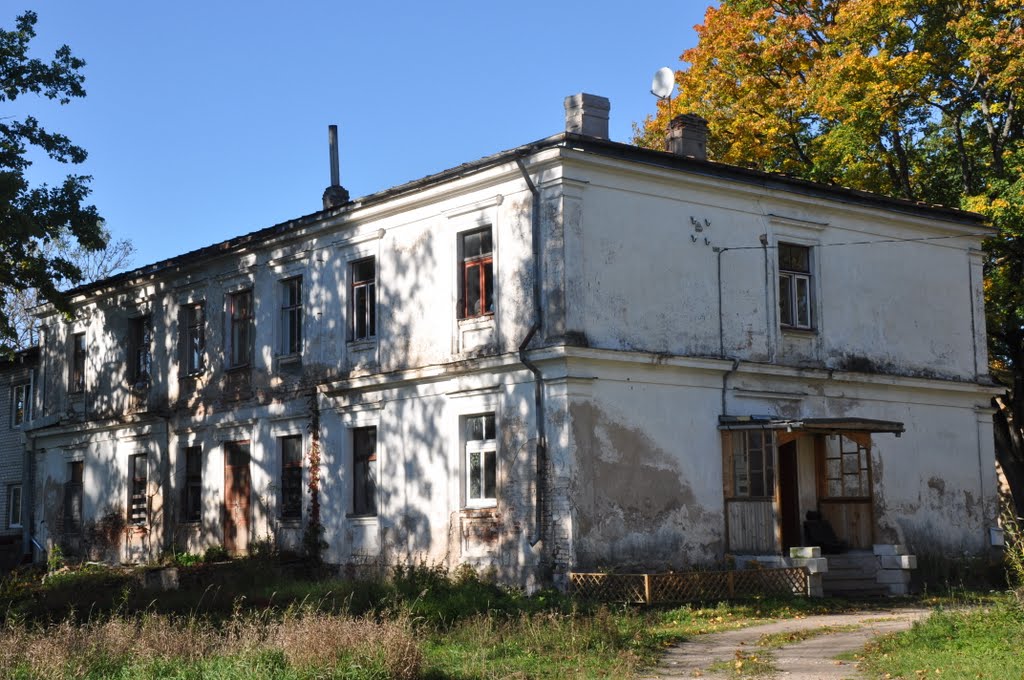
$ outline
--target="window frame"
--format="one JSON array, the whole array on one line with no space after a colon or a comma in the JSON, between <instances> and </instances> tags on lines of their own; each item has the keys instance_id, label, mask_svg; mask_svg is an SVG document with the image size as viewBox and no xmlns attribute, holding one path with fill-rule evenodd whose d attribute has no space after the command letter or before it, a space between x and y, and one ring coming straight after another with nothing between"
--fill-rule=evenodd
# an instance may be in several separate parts
<instances>
[{"instance_id":1,"label":"window frame","mask_svg":"<svg viewBox=\"0 0 1024 680\"><path fill-rule=\"evenodd\" d=\"M227 357L229 370L246 368L252 366L254 350L254 297L252 288L246 288L227 294L228 322L228 350ZM244 333L244 342L239 341L241 333ZM247 306L239 304L243 300L247 300ZM241 347L244 351L244 356L238 351ZM238 312L239 308L245 313Z\"/></svg>"},{"instance_id":2,"label":"window frame","mask_svg":"<svg viewBox=\"0 0 1024 680\"><path fill-rule=\"evenodd\" d=\"M146 453L138 453L129 455L128 464L128 472L127 525L132 526L145 526L148 522L148 496L147 492L148 476L148 461ZM141 468L142 474L138 474Z\"/></svg>"},{"instance_id":3,"label":"window frame","mask_svg":"<svg viewBox=\"0 0 1024 680\"><path fill-rule=\"evenodd\" d=\"M825 443L823 454L823 486L821 498L827 501L868 501L872 499L871 447L864 445L852 438L837 433L838 445L834 448ZM849 477L855 477L859 494L847 494L848 482ZM839 494L833 495L833 482L838 483ZM852 459L856 466L848 466L846 462ZM856 467L855 471L848 471L848 467ZM830 465L830 461L837 461L835 466Z\"/></svg>"},{"instance_id":4,"label":"window frame","mask_svg":"<svg viewBox=\"0 0 1024 680\"><path fill-rule=\"evenodd\" d=\"M71 334L70 360L68 390L70 394L76 395L84 393L85 386L86 343L85 339L86 335L83 331Z\"/></svg>"},{"instance_id":5,"label":"window frame","mask_svg":"<svg viewBox=\"0 0 1024 680\"><path fill-rule=\"evenodd\" d=\"M23 528L23 491L21 482L8 485L7 492L7 501L8 505L7 520L7 529L19 529ZM15 490L17 493L17 503L14 502Z\"/></svg>"},{"instance_id":6,"label":"window frame","mask_svg":"<svg viewBox=\"0 0 1024 680\"><path fill-rule=\"evenodd\" d=\"M781 240L777 245L778 283L778 310L780 327L787 329L813 331L815 327L814 292L814 273L813 246ZM798 249L805 252L806 269L783 268L783 249ZM803 301L802 307L806 312L805 319L800 319L801 301Z\"/></svg>"},{"instance_id":7,"label":"window frame","mask_svg":"<svg viewBox=\"0 0 1024 680\"><path fill-rule=\"evenodd\" d=\"M281 475L280 480L280 506L279 515L282 520L302 520L303 516L302 478L303 474L303 438L301 434L291 434L278 436L278 447L280 454ZM298 442L298 456L297 461L287 461L286 456L286 442ZM291 493L297 494L297 503L291 503L287 500ZM290 489L292 485L296 485L294 492ZM293 479L297 474L297 480Z\"/></svg>"},{"instance_id":8,"label":"window frame","mask_svg":"<svg viewBox=\"0 0 1024 680\"><path fill-rule=\"evenodd\" d=\"M494 234L491 224L483 227L458 232L458 291L458 319L476 319L493 317L496 303L494 271ZM489 249L484 252L482 245L479 254L467 256L467 238L486 233ZM469 292L471 280L476 278L477 294L477 310L470 310ZM470 271L473 267L480 269L475 276L471 276ZM488 287L488 277L490 282Z\"/></svg>"},{"instance_id":9,"label":"window frame","mask_svg":"<svg viewBox=\"0 0 1024 680\"><path fill-rule=\"evenodd\" d=\"M303 275L297 275L279 280L279 288L281 295L280 320L281 335L280 354L284 356L292 356L301 355L304 343L303 332Z\"/></svg>"},{"instance_id":10,"label":"window frame","mask_svg":"<svg viewBox=\"0 0 1024 680\"><path fill-rule=\"evenodd\" d=\"M68 480L65 484L65 504L63 514L62 534L80 534L82 530L84 503L84 460L73 460L68 462ZM77 508L77 518L74 512Z\"/></svg>"},{"instance_id":11,"label":"window frame","mask_svg":"<svg viewBox=\"0 0 1024 680\"><path fill-rule=\"evenodd\" d=\"M185 447L183 452L184 458L184 481L180 521L184 523L198 523L202 521L202 502L203 496L202 489L203 467L202 446L197 444ZM194 512L192 507L194 500L198 502ZM195 460L195 465L191 464Z\"/></svg>"},{"instance_id":12,"label":"window frame","mask_svg":"<svg viewBox=\"0 0 1024 680\"><path fill-rule=\"evenodd\" d=\"M185 325L184 352L185 376L196 376L206 371L205 342L205 324L206 320L205 301L186 304L184 318Z\"/></svg>"},{"instance_id":13,"label":"window frame","mask_svg":"<svg viewBox=\"0 0 1024 680\"><path fill-rule=\"evenodd\" d=\"M461 418L463 437L463 465L464 507L469 508L497 507L499 482L498 472L497 421L495 412L468 415ZM481 437L474 437L471 433L472 423L477 419L482 419ZM479 456L479 478L474 480L473 455ZM488 495L488 462L492 468L490 472L491 493ZM474 497L473 493L474 481L479 489L479 495Z\"/></svg>"},{"instance_id":14,"label":"window frame","mask_svg":"<svg viewBox=\"0 0 1024 680\"><path fill-rule=\"evenodd\" d=\"M148 386L152 379L152 354L153 336L152 317L148 314L130 319L131 323L129 343L129 381L131 385L137 387Z\"/></svg>"},{"instance_id":15,"label":"window frame","mask_svg":"<svg viewBox=\"0 0 1024 680\"><path fill-rule=\"evenodd\" d=\"M771 500L775 498L777 469L777 441L773 430L751 429L732 432L732 490L734 499L761 500ZM752 452L756 451L760 457L760 466L754 466ZM751 439L754 435L760 439L759 446L751 447ZM760 476L759 488L755 488L755 474ZM741 475L747 480L741 482ZM762 493L755 494L756 489Z\"/></svg>"},{"instance_id":16,"label":"window frame","mask_svg":"<svg viewBox=\"0 0 1024 680\"><path fill-rule=\"evenodd\" d=\"M15 429L30 421L32 417L31 414L32 385L31 381L17 382L11 386L11 412L10 417L11 429ZM17 408L20 402L22 404L21 409ZM21 397L19 398L19 392L21 392Z\"/></svg>"},{"instance_id":17,"label":"window frame","mask_svg":"<svg viewBox=\"0 0 1024 680\"><path fill-rule=\"evenodd\" d=\"M376 308L377 282L377 257L372 255L349 262L349 270L350 282L349 286L350 300L349 306L351 319L350 328L350 338L352 342L370 341L376 338L376 332L377 312ZM360 267L368 264L371 274L370 278L356 278ZM360 292L362 296L363 305L360 305ZM360 321L364 330L360 332Z\"/></svg>"},{"instance_id":18,"label":"window frame","mask_svg":"<svg viewBox=\"0 0 1024 680\"><path fill-rule=\"evenodd\" d=\"M378 440L378 428L375 426L351 427L352 459L352 500L351 505L352 511L350 517L376 517L378 513L378 496L377 469L379 445ZM360 436L372 434L373 445L369 451L360 451ZM358 491L362 488L362 494Z\"/></svg>"}]
</instances>

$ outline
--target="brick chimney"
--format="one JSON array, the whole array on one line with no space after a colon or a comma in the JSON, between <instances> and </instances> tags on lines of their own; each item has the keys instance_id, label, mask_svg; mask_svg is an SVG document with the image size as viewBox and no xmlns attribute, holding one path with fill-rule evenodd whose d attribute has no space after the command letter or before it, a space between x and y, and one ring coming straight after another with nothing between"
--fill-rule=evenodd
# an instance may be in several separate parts
<instances>
[{"instance_id":1,"label":"brick chimney","mask_svg":"<svg viewBox=\"0 0 1024 680\"><path fill-rule=\"evenodd\" d=\"M566 132L579 134L608 140L609 136L609 121L610 101L604 97L583 93L579 93L565 98L564 102L566 121Z\"/></svg>"},{"instance_id":2,"label":"brick chimney","mask_svg":"<svg viewBox=\"0 0 1024 680\"><path fill-rule=\"evenodd\" d=\"M667 139L667 150L672 153L701 160L707 160L707 121L703 118L694 114L682 114L675 117L670 121Z\"/></svg>"},{"instance_id":3,"label":"brick chimney","mask_svg":"<svg viewBox=\"0 0 1024 680\"><path fill-rule=\"evenodd\" d=\"M329 125L329 144L331 179L331 184L325 189L322 199L324 210L334 208L349 202L349 192L340 185L340 178L337 125Z\"/></svg>"}]
</instances>

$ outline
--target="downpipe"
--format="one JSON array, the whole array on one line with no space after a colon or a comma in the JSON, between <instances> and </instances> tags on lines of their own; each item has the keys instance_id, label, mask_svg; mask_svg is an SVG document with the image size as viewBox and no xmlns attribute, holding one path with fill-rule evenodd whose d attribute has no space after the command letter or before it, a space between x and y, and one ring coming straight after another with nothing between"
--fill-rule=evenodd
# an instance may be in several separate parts
<instances>
[{"instance_id":1,"label":"downpipe","mask_svg":"<svg viewBox=\"0 0 1024 680\"><path fill-rule=\"evenodd\" d=\"M518 348L519 361L534 375L534 396L537 443L536 448L535 531L529 542L531 549L544 539L543 516L545 495L547 450L545 416L545 407L542 371L529 358L527 352L528 346L542 326L541 278L540 235L540 191L530 176L520 156L515 161L520 170L532 196L531 217L531 234L532 244L534 321Z\"/></svg>"}]
</instances>

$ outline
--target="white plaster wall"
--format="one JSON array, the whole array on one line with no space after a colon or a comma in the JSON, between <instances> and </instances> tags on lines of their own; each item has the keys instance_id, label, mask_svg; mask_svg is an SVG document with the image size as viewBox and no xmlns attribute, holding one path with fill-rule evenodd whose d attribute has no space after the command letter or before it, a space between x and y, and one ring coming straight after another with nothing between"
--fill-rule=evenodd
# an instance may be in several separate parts
<instances>
[{"instance_id":1,"label":"white plaster wall","mask_svg":"<svg viewBox=\"0 0 1024 680\"><path fill-rule=\"evenodd\" d=\"M721 355L748 360L973 380L988 373L977 329L985 324L976 298L981 288L980 269L973 264L981 236L947 238L954 233L971 233L970 227L890 211L756 188L695 175L665 173L636 166L596 166L575 159L563 171L582 186L577 242L565 248L581 256L579 262L567 260L568 279L583 282L570 304L583 307L576 317L591 346L684 355ZM777 307L777 243L803 244L812 247L815 333L787 332L779 328ZM719 336L718 269L721 260L721 340ZM768 250L761 246L760 235L767 237Z\"/></svg>"}]
</instances>

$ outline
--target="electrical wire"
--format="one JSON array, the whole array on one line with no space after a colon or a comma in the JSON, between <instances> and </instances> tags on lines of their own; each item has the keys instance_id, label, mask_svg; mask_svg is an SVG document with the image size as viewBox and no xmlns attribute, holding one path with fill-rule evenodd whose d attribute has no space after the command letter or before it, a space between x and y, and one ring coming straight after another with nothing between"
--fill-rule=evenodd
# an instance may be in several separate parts
<instances>
[{"instance_id":1,"label":"electrical wire","mask_svg":"<svg viewBox=\"0 0 1024 680\"><path fill-rule=\"evenodd\" d=\"M816 248L843 246L870 245L876 244L889 243L919 242L945 240L959 238L973 238L980 237L985 238L995 236L990 232L974 233L927 237L905 238L894 238L815 244L811 247ZM748 250L777 249L779 245L760 245L753 246L716 247L718 251Z\"/></svg>"}]
</instances>

